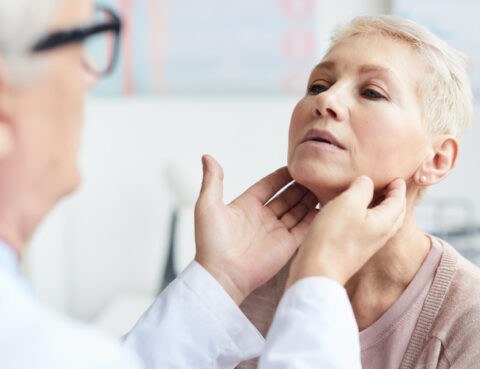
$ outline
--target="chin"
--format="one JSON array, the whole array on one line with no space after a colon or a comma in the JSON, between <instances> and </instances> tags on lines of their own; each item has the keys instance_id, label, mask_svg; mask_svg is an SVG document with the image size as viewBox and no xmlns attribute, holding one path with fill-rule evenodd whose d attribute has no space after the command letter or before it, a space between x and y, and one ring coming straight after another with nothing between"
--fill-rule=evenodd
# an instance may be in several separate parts
<instances>
[{"instance_id":1,"label":"chin","mask_svg":"<svg viewBox=\"0 0 480 369\"><path fill-rule=\"evenodd\" d=\"M347 189L351 182L332 173L328 173L328 171L319 171L318 167L314 169L307 166L291 165L289 164L288 168L291 176L298 183L302 185L313 192L322 206L332 199L337 196L346 189Z\"/></svg>"}]
</instances>

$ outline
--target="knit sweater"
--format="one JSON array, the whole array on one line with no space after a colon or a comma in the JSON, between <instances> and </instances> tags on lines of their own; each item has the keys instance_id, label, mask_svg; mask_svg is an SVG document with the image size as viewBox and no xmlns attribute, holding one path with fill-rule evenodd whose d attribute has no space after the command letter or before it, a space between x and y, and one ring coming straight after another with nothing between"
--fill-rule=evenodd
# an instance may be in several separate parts
<instances>
[{"instance_id":1,"label":"knit sweater","mask_svg":"<svg viewBox=\"0 0 480 369\"><path fill-rule=\"evenodd\" d=\"M442 256L401 364L400 369L461 369L480 369L480 270L462 256L446 242L440 240L443 247ZM247 298L241 308L256 326L262 334L266 335L274 314L275 310L284 288L288 269L284 268L278 275ZM256 368L255 360L239 364L238 369Z\"/></svg>"}]
</instances>

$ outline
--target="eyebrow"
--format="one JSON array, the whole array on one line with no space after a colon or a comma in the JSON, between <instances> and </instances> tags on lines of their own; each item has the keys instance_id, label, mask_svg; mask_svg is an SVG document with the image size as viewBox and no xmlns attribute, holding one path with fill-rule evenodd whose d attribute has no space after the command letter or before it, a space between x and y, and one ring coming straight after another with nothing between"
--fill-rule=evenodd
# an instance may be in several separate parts
<instances>
[{"instance_id":1,"label":"eyebrow","mask_svg":"<svg viewBox=\"0 0 480 369\"><path fill-rule=\"evenodd\" d=\"M394 75L393 71L391 69L377 65L362 65L359 69L359 73L362 74L370 73L373 72L377 72Z\"/></svg>"},{"instance_id":2,"label":"eyebrow","mask_svg":"<svg viewBox=\"0 0 480 369\"><path fill-rule=\"evenodd\" d=\"M358 75L373 73L379 73L386 76L388 78L399 80L396 73L392 69L382 66L375 64L366 64L360 66L358 70ZM332 61L324 61L315 66L313 70L318 70L335 71L336 63Z\"/></svg>"},{"instance_id":3,"label":"eyebrow","mask_svg":"<svg viewBox=\"0 0 480 369\"><path fill-rule=\"evenodd\" d=\"M314 70L321 69L332 70L335 68L335 64L334 62L326 61L318 64L312 69Z\"/></svg>"}]
</instances>

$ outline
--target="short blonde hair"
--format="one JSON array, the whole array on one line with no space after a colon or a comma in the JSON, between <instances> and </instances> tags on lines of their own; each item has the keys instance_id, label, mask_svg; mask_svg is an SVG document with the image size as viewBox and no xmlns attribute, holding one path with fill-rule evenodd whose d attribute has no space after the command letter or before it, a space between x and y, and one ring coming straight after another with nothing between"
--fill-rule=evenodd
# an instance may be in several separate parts
<instances>
[{"instance_id":1,"label":"short blonde hair","mask_svg":"<svg viewBox=\"0 0 480 369\"><path fill-rule=\"evenodd\" d=\"M332 35L330 50L343 41L353 36L360 35L380 35L405 42L415 49L425 62L427 72L418 87L424 114L423 118L427 128L432 134L450 134L459 138L465 133L471 124L473 113L472 92L466 68L466 56L446 43L423 26L410 20L390 15L359 16L347 24L337 28Z\"/></svg>"}]
</instances>

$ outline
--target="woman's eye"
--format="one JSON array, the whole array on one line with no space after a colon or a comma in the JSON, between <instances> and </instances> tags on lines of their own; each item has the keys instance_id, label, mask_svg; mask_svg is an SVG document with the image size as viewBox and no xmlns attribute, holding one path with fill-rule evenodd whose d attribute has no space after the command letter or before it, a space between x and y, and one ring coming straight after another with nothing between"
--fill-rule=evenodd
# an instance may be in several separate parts
<instances>
[{"instance_id":1,"label":"woman's eye","mask_svg":"<svg viewBox=\"0 0 480 369\"><path fill-rule=\"evenodd\" d=\"M317 95L327 90L328 88L327 86L320 84L313 84L308 87L308 94L311 95Z\"/></svg>"},{"instance_id":2,"label":"woman's eye","mask_svg":"<svg viewBox=\"0 0 480 369\"><path fill-rule=\"evenodd\" d=\"M362 93L363 96L368 98L371 99L384 99L385 97L385 96L375 90L371 89L365 89Z\"/></svg>"}]
</instances>

